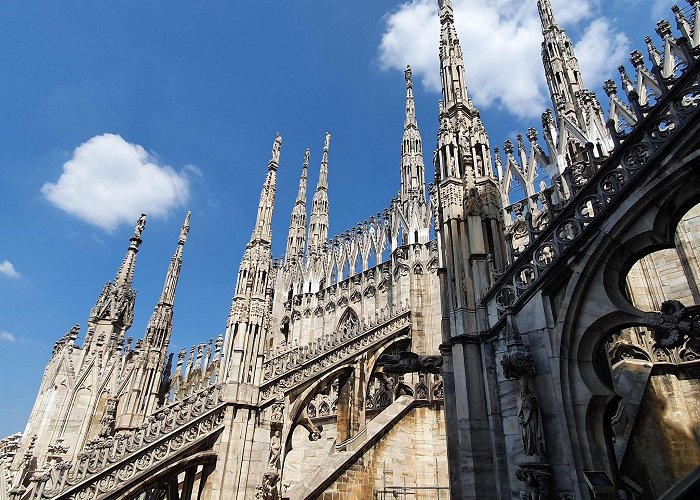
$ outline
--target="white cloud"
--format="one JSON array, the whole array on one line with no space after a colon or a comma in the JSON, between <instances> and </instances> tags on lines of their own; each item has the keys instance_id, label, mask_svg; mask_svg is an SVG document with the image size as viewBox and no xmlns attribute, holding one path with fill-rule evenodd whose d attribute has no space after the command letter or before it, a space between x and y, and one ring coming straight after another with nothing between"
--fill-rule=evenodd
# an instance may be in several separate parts
<instances>
[{"instance_id":1,"label":"white cloud","mask_svg":"<svg viewBox=\"0 0 700 500\"><path fill-rule=\"evenodd\" d=\"M588 25L581 38L575 45L575 52L580 64L581 71L589 84L599 85L605 80L612 77L616 74L616 68L623 62L630 51L630 41L624 33L616 33L605 18L599 18L594 20ZM601 58L600 54L607 54Z\"/></svg>"},{"instance_id":2,"label":"white cloud","mask_svg":"<svg viewBox=\"0 0 700 500\"><path fill-rule=\"evenodd\" d=\"M16 271L13 264L9 260L5 260L0 263L0 273L11 278L17 278L21 277L20 273Z\"/></svg>"},{"instance_id":3,"label":"white cloud","mask_svg":"<svg viewBox=\"0 0 700 500\"><path fill-rule=\"evenodd\" d=\"M146 151L142 146L125 141L120 135L104 134L92 138L75 149L72 158L63 165L63 172L57 182L44 184L41 191L49 201L66 212L107 231L112 231L121 223L132 224L142 212L157 217L166 215L172 209L182 205L189 198L189 181L186 173L175 172L171 167L159 164L158 159Z\"/></svg>"},{"instance_id":4,"label":"white cloud","mask_svg":"<svg viewBox=\"0 0 700 500\"><path fill-rule=\"evenodd\" d=\"M454 0L455 20L464 55L469 93L478 107L500 106L521 118L537 118L549 103L540 53L542 38L539 16L535 2L524 2L517 0ZM386 15L386 29L379 46L379 62L384 69L403 69L409 63L415 75L428 90L440 91L440 81L438 56L439 26L437 0L410 0ZM572 3L567 0L552 1L558 22L565 26L583 28L597 9L600 0L582 0ZM624 58L606 57L605 64L593 62L600 59L600 54L576 54L583 68L593 68L594 75L583 74L593 87L600 83L597 79L603 70L620 64ZM602 31L600 19L595 19L583 32L588 33L593 27L606 36L602 43L608 50L611 46L615 57L623 50L619 44L627 38L613 31L609 24Z\"/></svg>"},{"instance_id":5,"label":"white cloud","mask_svg":"<svg viewBox=\"0 0 700 500\"><path fill-rule=\"evenodd\" d=\"M11 333L4 331L0 331L0 341L11 342L15 342L15 338Z\"/></svg>"}]
</instances>

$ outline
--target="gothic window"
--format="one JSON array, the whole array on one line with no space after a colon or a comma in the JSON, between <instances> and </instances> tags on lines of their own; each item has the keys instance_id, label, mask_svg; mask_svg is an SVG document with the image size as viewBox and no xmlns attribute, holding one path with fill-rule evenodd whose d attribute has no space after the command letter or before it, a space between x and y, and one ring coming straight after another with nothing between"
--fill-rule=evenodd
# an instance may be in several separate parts
<instances>
[{"instance_id":1,"label":"gothic window","mask_svg":"<svg viewBox=\"0 0 700 500\"><path fill-rule=\"evenodd\" d=\"M359 326L359 321L356 313L349 307L343 314L339 322L338 326L338 330L341 334L341 338L348 338L354 336L358 332Z\"/></svg>"}]
</instances>

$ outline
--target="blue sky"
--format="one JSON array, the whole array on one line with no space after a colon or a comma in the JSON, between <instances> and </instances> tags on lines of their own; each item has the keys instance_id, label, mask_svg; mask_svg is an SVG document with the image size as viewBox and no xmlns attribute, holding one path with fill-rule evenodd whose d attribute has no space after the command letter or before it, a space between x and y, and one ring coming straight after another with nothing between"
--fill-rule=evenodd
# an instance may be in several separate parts
<instances>
[{"instance_id":1,"label":"blue sky","mask_svg":"<svg viewBox=\"0 0 700 500\"><path fill-rule=\"evenodd\" d=\"M383 209L399 189L399 164L405 90L402 70L408 61L414 68L418 117L428 165L436 139L438 89L436 0L335 2L306 0L247 2L1 2L0 7L0 196L2 211L0 222L0 401L8 402L0 413L0 437L23 429L53 343L76 323L83 325L104 282L114 277L141 209L150 212L135 278L138 293L136 319L129 334L140 337L159 294L186 210L193 212L177 298L172 349L177 350L223 332L240 258L250 235L275 131L282 133L283 141L273 233L275 254L281 256L305 148L311 148L310 191L315 187L325 130L331 132L329 191L332 235ZM530 126L539 127L541 113L548 104L540 61L536 0L455 1L457 25L465 54L469 92L480 108L494 147ZM673 2L662 0L580 0L572 6L563 0L552 2L560 19L574 40L588 86L597 91L632 48L643 48L643 37Z\"/></svg>"}]
</instances>

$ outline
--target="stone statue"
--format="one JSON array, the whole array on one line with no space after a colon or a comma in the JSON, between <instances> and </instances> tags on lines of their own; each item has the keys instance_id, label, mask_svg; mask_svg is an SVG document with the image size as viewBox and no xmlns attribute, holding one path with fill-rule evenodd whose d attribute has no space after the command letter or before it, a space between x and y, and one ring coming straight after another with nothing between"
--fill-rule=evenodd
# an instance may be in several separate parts
<instances>
[{"instance_id":1,"label":"stone statue","mask_svg":"<svg viewBox=\"0 0 700 500\"><path fill-rule=\"evenodd\" d=\"M275 470L277 469L279 460L281 452L281 433L279 430L275 430L271 438L270 445L270 449L268 467Z\"/></svg>"},{"instance_id":2,"label":"stone statue","mask_svg":"<svg viewBox=\"0 0 700 500\"><path fill-rule=\"evenodd\" d=\"M278 163L280 158L281 148L282 139L280 133L275 133L275 139L273 144L271 162Z\"/></svg>"},{"instance_id":3,"label":"stone statue","mask_svg":"<svg viewBox=\"0 0 700 500\"><path fill-rule=\"evenodd\" d=\"M529 456L544 456L544 444L541 433L541 427L538 402L535 396L524 382L521 386L518 416L518 420L521 425L521 431L524 450L525 454Z\"/></svg>"},{"instance_id":4,"label":"stone statue","mask_svg":"<svg viewBox=\"0 0 700 500\"><path fill-rule=\"evenodd\" d=\"M279 500L279 495L277 484L280 475L275 471L266 471L263 476L262 482L256 489L255 498L262 500Z\"/></svg>"},{"instance_id":5,"label":"stone statue","mask_svg":"<svg viewBox=\"0 0 700 500\"><path fill-rule=\"evenodd\" d=\"M101 428L99 432L99 437L105 438L113 435L116 418L116 412L117 406L119 399L111 397L108 398L104 414L101 420Z\"/></svg>"},{"instance_id":6,"label":"stone statue","mask_svg":"<svg viewBox=\"0 0 700 500\"><path fill-rule=\"evenodd\" d=\"M144 227L145 229L147 215L144 213L142 213L136 224L134 232L134 237L137 238L141 238Z\"/></svg>"}]
</instances>

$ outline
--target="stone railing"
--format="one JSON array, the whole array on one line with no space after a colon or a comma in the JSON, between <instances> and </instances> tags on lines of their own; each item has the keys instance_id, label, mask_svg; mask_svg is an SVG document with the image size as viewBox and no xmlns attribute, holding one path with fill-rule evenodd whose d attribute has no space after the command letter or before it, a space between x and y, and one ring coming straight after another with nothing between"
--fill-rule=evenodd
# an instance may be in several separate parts
<instances>
[{"instance_id":1,"label":"stone railing","mask_svg":"<svg viewBox=\"0 0 700 500\"><path fill-rule=\"evenodd\" d=\"M30 480L30 488L26 491L13 491L10 498L34 500L56 498L69 498L92 499L102 498L114 493L145 474L152 474L157 467L192 445L209 437L224 425L225 405L220 396L220 385L209 387L181 401L177 401L157 411L140 428L91 442L77 457L75 462L54 462L44 469L35 473Z\"/></svg>"},{"instance_id":2,"label":"stone railing","mask_svg":"<svg viewBox=\"0 0 700 500\"><path fill-rule=\"evenodd\" d=\"M355 330L340 330L308 345L297 348L271 359L263 364L263 383L261 387L261 403L276 398L289 389L303 383L329 368L337 365L353 357L379 342L390 337L410 325L411 314L406 307L402 307L396 314L389 316L389 314L367 324L362 324Z\"/></svg>"},{"instance_id":3,"label":"stone railing","mask_svg":"<svg viewBox=\"0 0 700 500\"><path fill-rule=\"evenodd\" d=\"M612 207L618 204L639 178L658 166L658 159L666 153L667 147L686 125L697 122L700 99L698 52L689 48L686 39L680 38L676 43L691 63L678 75L665 76L657 64L650 71L655 75L662 92L655 103L649 100L641 105L637 91L628 89L629 107L637 125L622 130L610 121L609 125L616 147L606 159L597 160L592 153L593 144L588 144L588 160L572 166L562 174L562 180L570 192L570 197L565 205L551 202L551 188L545 191L546 201L543 205L548 214L548 225L536 228L528 218L528 244L522 249L512 249L512 264L502 272L497 274L497 280L483 298L484 302L494 299L500 316L509 307L515 307L533 292L546 273L564 259L579 239ZM614 85L610 80L605 86L608 93L615 93Z\"/></svg>"}]
</instances>

